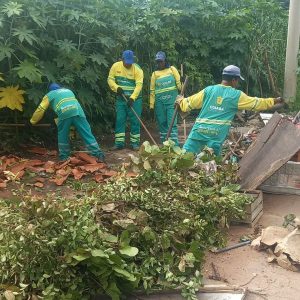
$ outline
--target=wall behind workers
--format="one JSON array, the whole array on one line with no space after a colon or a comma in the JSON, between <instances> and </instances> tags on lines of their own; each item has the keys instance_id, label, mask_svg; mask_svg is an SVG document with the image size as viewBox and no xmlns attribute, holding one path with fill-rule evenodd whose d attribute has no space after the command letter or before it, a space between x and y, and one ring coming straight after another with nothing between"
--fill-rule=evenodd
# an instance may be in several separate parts
<instances>
[{"instance_id":1,"label":"wall behind workers","mask_svg":"<svg viewBox=\"0 0 300 300\"><path fill-rule=\"evenodd\" d=\"M144 97L145 107L148 102L149 78L155 67L153 57L158 50L165 50L170 62L178 67L183 63L185 71L190 77L188 93L194 93L206 85L219 81L222 68L228 64L238 64L247 80L242 87L245 91L258 96L273 95L276 91L280 92L282 87L287 24L287 10L282 6L280 1L252 0L188 0L184 1L174 0L71 0L67 1L49 0L2 0L0 6L1 13L0 26L0 70L5 81L0 81L0 86L18 85L26 91L24 113L18 117L28 117L47 90L48 82L57 81L73 89L84 106L90 120L107 129L107 124L112 124L114 119L113 96L109 90L106 81L109 68L114 61L118 60L123 49L133 49L145 73ZM8 116L5 110L5 121Z\"/></svg>"}]
</instances>

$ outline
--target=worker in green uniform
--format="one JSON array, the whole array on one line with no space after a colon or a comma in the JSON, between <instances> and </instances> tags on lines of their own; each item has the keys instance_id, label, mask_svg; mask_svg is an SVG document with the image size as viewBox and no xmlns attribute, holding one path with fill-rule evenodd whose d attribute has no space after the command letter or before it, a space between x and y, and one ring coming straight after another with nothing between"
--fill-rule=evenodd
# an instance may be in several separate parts
<instances>
[{"instance_id":1,"label":"worker in green uniform","mask_svg":"<svg viewBox=\"0 0 300 300\"><path fill-rule=\"evenodd\" d=\"M58 119L58 140L59 156L60 160L65 160L69 158L70 154L70 146L69 139L70 127L74 126L84 142L89 153L101 161L104 161L104 155L91 131L91 129L81 106L72 91L62 87L56 83L52 83L49 87L49 91L43 98L40 104L34 113L30 121L32 125L37 124L42 118L49 105L57 115Z\"/></svg>"},{"instance_id":2,"label":"worker in green uniform","mask_svg":"<svg viewBox=\"0 0 300 300\"><path fill-rule=\"evenodd\" d=\"M238 84L239 80L244 80L238 67L233 65L230 65L224 68L222 75L222 80L221 84L209 86L192 96L185 98L178 96L176 103L184 113L193 109L201 109L201 110L191 131L186 142L183 147L186 151L196 154L200 153L205 146L211 147L216 155L220 155L221 151L222 145L228 133L233 119L238 110L249 110L260 111L270 109L276 104L284 105L284 101L281 97L275 98L260 98L247 96L246 94L236 88Z\"/></svg>"},{"instance_id":3,"label":"worker in green uniform","mask_svg":"<svg viewBox=\"0 0 300 300\"><path fill-rule=\"evenodd\" d=\"M134 62L134 53L130 50L125 50L122 55L122 61L114 63L110 70L108 78L108 83L112 91L117 93L116 104L116 114L115 137L115 143L113 150L123 149L125 146L125 130L127 118L129 116L130 124L130 144L132 149L135 150L139 149L140 141L140 123L134 114L131 110L132 107L140 118L142 110L142 94L141 92L143 84L143 72L139 65ZM127 97L128 101L124 100L122 93Z\"/></svg>"},{"instance_id":4,"label":"worker in green uniform","mask_svg":"<svg viewBox=\"0 0 300 300\"><path fill-rule=\"evenodd\" d=\"M150 109L155 109L155 113L159 128L161 142L163 143L166 139L167 134L172 118L174 111L174 104L178 95L178 91L182 89L181 88L180 76L177 70L174 66L170 66L166 59L166 54L160 50L156 55L155 59L157 64L157 70L152 73L150 87ZM177 120L176 118L170 134L170 139L174 141L177 146L178 144L178 139Z\"/></svg>"}]
</instances>

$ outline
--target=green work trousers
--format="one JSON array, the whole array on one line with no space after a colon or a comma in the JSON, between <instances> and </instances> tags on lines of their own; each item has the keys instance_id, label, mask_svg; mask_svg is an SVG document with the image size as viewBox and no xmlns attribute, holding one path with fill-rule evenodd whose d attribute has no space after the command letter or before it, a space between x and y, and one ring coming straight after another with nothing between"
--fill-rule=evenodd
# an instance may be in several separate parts
<instances>
[{"instance_id":1,"label":"green work trousers","mask_svg":"<svg viewBox=\"0 0 300 300\"><path fill-rule=\"evenodd\" d=\"M189 137L183 146L183 150L184 149L188 152L194 153L196 155L200 153L203 149L206 146L213 149L215 155L218 156L221 154L222 147L222 143L221 143L217 141L210 140L204 141L206 140L199 140L190 138Z\"/></svg>"},{"instance_id":2,"label":"green work trousers","mask_svg":"<svg viewBox=\"0 0 300 300\"><path fill-rule=\"evenodd\" d=\"M69 140L70 126L74 126L76 130L79 134L83 140L88 151L91 155L96 157L99 159L103 160L104 155L99 146L93 134L92 133L91 128L88 122L85 117L78 116L74 116L63 120L58 120L58 139L59 157L61 160L65 160L69 158L70 154L70 145Z\"/></svg>"},{"instance_id":3,"label":"green work trousers","mask_svg":"<svg viewBox=\"0 0 300 300\"><path fill-rule=\"evenodd\" d=\"M171 91L169 92L156 95L155 100L155 113L158 124L160 135L160 139L162 143L166 140L167 133L170 126L173 115L175 110L174 105L176 98L178 94L176 89L176 91ZM176 116L170 135L170 139L175 142L176 145L179 145L178 138L177 120L177 116Z\"/></svg>"},{"instance_id":4,"label":"green work trousers","mask_svg":"<svg viewBox=\"0 0 300 300\"><path fill-rule=\"evenodd\" d=\"M127 118L129 118L130 124L130 143L133 148L139 147L140 143L140 124L138 120L125 100L118 97L116 101L116 114L115 137L115 146L118 148L124 148L125 144L125 134L126 124ZM138 98L133 103L132 107L140 118L142 109L142 98Z\"/></svg>"}]
</instances>

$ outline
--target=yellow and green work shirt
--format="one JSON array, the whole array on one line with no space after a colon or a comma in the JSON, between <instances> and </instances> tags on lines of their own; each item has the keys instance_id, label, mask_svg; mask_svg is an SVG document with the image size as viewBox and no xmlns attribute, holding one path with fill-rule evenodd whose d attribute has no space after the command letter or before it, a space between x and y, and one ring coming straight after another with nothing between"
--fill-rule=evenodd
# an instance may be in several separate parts
<instances>
[{"instance_id":1,"label":"yellow and green work shirt","mask_svg":"<svg viewBox=\"0 0 300 300\"><path fill-rule=\"evenodd\" d=\"M172 66L171 67L160 70L155 71L152 73L150 85L150 108L154 108L155 101L155 97L167 92L180 90L181 88L180 76L176 68Z\"/></svg>"},{"instance_id":2,"label":"yellow and green work shirt","mask_svg":"<svg viewBox=\"0 0 300 300\"><path fill-rule=\"evenodd\" d=\"M124 67L122 60L118 62L114 63L110 70L108 78L108 83L110 87L113 92L117 92L118 87L121 87L123 90L125 95L134 100L141 96L141 92L143 84L143 72L138 64L134 64L128 69Z\"/></svg>"},{"instance_id":3,"label":"yellow and green work shirt","mask_svg":"<svg viewBox=\"0 0 300 300\"><path fill-rule=\"evenodd\" d=\"M230 128L233 119L238 110L251 110L258 111L270 109L274 104L274 98L260 98L247 96L246 94L241 91L231 87L220 84L217 85L209 86L192 96L183 99L180 105L181 110L185 112L195 109L201 109L188 139L203 140L214 140L222 144L226 137Z\"/></svg>"},{"instance_id":4,"label":"yellow and green work shirt","mask_svg":"<svg viewBox=\"0 0 300 300\"><path fill-rule=\"evenodd\" d=\"M56 114L57 114L58 120L64 120L76 116L85 117L85 115L80 104L79 103L74 94L71 90L63 88L51 91L46 95L45 95L40 104L34 113L30 121L33 124L37 124L42 118L45 112L50 105Z\"/></svg>"}]
</instances>

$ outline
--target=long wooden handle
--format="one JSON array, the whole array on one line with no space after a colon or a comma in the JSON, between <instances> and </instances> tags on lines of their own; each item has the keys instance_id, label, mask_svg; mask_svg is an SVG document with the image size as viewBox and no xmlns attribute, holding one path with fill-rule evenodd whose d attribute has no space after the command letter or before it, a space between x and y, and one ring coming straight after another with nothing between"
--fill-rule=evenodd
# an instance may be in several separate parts
<instances>
[{"instance_id":1,"label":"long wooden handle","mask_svg":"<svg viewBox=\"0 0 300 300\"><path fill-rule=\"evenodd\" d=\"M178 105L176 105L171 121L170 125L169 126L166 138L166 140L168 140L170 136L172 129L173 126L178 112ZM187 75L181 89L180 95L183 96L187 85L188 80L188 76Z\"/></svg>"},{"instance_id":2,"label":"long wooden handle","mask_svg":"<svg viewBox=\"0 0 300 300\"><path fill-rule=\"evenodd\" d=\"M130 106L131 111L132 111L144 129L150 138L153 143L158 146L156 142L151 134L148 130L147 128L138 115L132 106ZM128 100L124 94L122 94L123 99L128 103Z\"/></svg>"}]
</instances>

